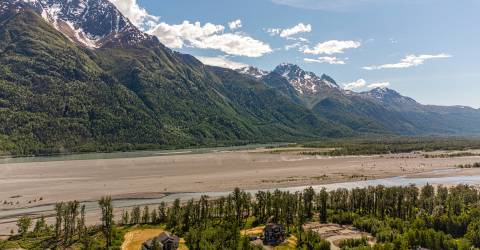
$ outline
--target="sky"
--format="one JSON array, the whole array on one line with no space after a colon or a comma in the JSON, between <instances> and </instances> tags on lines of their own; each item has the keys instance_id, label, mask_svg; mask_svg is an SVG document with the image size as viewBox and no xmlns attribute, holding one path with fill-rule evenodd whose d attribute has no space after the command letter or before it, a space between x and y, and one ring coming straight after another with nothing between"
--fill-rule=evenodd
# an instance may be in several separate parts
<instances>
[{"instance_id":1,"label":"sky","mask_svg":"<svg viewBox=\"0 0 480 250\"><path fill-rule=\"evenodd\" d=\"M273 70L279 63L292 63L319 75L324 73L332 77L343 87L355 91L365 91L374 87L389 87L424 104L447 105L462 105L480 108L480 0L190 0L111 0L133 23L149 34L155 35L167 46L177 51L194 55L206 64L235 68L250 65L265 70Z\"/></svg>"}]
</instances>

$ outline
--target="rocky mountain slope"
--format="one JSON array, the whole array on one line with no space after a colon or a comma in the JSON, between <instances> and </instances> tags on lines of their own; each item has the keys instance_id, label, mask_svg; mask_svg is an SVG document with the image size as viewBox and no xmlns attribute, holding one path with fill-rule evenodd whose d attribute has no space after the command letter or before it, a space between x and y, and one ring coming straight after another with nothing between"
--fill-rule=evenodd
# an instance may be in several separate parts
<instances>
[{"instance_id":1,"label":"rocky mountain slope","mask_svg":"<svg viewBox=\"0 0 480 250\"><path fill-rule=\"evenodd\" d=\"M326 75L318 76L311 72L306 72L297 65L289 64L281 64L268 74L258 78L269 86L278 90L295 102L311 110L315 113L332 121L344 125L357 132L364 133L391 133L407 135L475 135L480 133L478 126L480 122L480 110L467 107L448 107L423 105L408 97L403 96L394 90L386 88L376 88L366 92L359 93L342 89L332 78ZM261 70L250 68L250 72L241 72L247 74Z\"/></svg>"}]
</instances>

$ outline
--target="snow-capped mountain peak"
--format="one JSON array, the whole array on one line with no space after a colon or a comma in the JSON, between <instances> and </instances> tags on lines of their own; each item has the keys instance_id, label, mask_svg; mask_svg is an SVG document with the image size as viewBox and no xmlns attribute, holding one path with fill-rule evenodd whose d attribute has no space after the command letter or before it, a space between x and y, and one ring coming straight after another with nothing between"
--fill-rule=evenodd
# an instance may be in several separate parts
<instances>
[{"instance_id":1,"label":"snow-capped mountain peak","mask_svg":"<svg viewBox=\"0 0 480 250\"><path fill-rule=\"evenodd\" d=\"M315 94L326 88L333 89L339 89L339 87L334 80L326 75L318 76L312 72L308 72L303 70L298 65L283 63L275 68L274 72L280 75L289 81L289 82L299 93L304 94Z\"/></svg>"},{"instance_id":2,"label":"snow-capped mountain peak","mask_svg":"<svg viewBox=\"0 0 480 250\"><path fill-rule=\"evenodd\" d=\"M239 72L239 73L250 76L256 79L260 79L265 76L269 74L270 72L251 66L249 66L247 67L241 68L236 71Z\"/></svg>"},{"instance_id":3,"label":"snow-capped mountain peak","mask_svg":"<svg viewBox=\"0 0 480 250\"><path fill-rule=\"evenodd\" d=\"M0 3L0 16L10 13L15 13L27 9L33 10L39 14L54 27L73 41L89 48L98 48L111 43L123 46L134 45L154 38L140 31L125 17L120 12L112 3L107 0L3 0Z\"/></svg>"},{"instance_id":4,"label":"snow-capped mountain peak","mask_svg":"<svg viewBox=\"0 0 480 250\"><path fill-rule=\"evenodd\" d=\"M382 99L396 97L401 97L401 95L397 92L391 89L384 87L378 87L380 88L375 88L367 92L363 92L367 95L373 98L378 99Z\"/></svg>"},{"instance_id":5,"label":"snow-capped mountain peak","mask_svg":"<svg viewBox=\"0 0 480 250\"><path fill-rule=\"evenodd\" d=\"M369 91L363 92L358 94L359 96L385 104L393 104L412 107L415 107L419 105L414 99L402 95L396 91L385 87L378 87L380 88L376 88Z\"/></svg>"}]
</instances>

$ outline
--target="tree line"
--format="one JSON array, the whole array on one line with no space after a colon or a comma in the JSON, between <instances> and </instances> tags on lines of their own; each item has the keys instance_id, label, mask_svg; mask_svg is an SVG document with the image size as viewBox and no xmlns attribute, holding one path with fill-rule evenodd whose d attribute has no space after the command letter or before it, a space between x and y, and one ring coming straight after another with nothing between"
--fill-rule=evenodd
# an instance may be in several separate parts
<instances>
[{"instance_id":1,"label":"tree line","mask_svg":"<svg viewBox=\"0 0 480 250\"><path fill-rule=\"evenodd\" d=\"M322 223L335 223L354 226L358 229L372 234L377 240L376 246L368 246L363 239L346 241L341 243L343 249L411 249L421 247L434 250L453 249L471 249L480 247L480 194L475 187L464 185L450 187L426 185L420 188L415 186L391 187L379 186L362 188L329 190L323 189L316 191L310 187L301 192L261 191L253 194L236 189L228 196L212 199L204 195L198 200L182 201L178 199L171 204L163 203L156 206L135 207L129 211L125 211L115 224L111 198L106 197L99 201L101 209L101 224L94 227L87 227L85 221L85 207L76 202L58 203L56 209L55 225L49 227L39 218L33 231L28 233L28 218L23 218L18 221L21 235L35 237L35 232L52 229L52 245L63 247L79 243L83 249L94 249L99 246L110 249L115 246L118 228L141 224L152 225L164 225L168 230L185 239L187 246L191 249L257 249L250 242L249 238L241 234L241 230L272 222L284 225L288 234L297 236L297 249L330 249L330 244L313 231L305 231L303 225L310 221L318 221ZM95 232L103 237L93 245L92 238Z\"/></svg>"}]
</instances>

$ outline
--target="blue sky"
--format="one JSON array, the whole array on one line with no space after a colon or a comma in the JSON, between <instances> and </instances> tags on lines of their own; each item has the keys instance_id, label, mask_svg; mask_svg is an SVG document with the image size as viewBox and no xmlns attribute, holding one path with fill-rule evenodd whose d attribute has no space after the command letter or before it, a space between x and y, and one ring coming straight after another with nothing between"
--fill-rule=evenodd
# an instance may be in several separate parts
<instances>
[{"instance_id":1,"label":"blue sky","mask_svg":"<svg viewBox=\"0 0 480 250\"><path fill-rule=\"evenodd\" d=\"M320 74L325 73L333 77L339 83L357 91L369 90L369 85L390 87L425 104L480 106L480 25L480 1L472 0L241 0L111 0L136 24L152 34L157 35L162 42L178 51L194 55L209 64L228 63L228 67L239 67L245 64L268 70L283 62L296 63L306 70Z\"/></svg>"}]
</instances>

